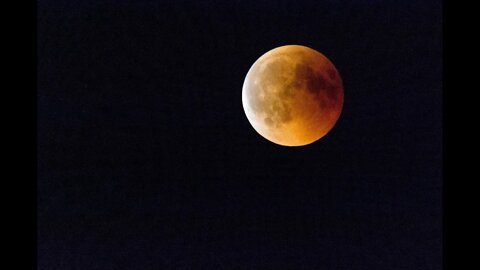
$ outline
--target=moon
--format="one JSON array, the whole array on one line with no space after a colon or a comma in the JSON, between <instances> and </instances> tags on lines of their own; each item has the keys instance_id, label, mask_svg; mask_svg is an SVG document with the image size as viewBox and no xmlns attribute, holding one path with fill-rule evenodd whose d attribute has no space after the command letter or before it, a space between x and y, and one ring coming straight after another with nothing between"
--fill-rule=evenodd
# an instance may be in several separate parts
<instances>
[{"instance_id":1,"label":"moon","mask_svg":"<svg viewBox=\"0 0 480 270\"><path fill-rule=\"evenodd\" d=\"M301 146L313 143L326 135L335 125L343 109L344 92L342 80L339 73L331 61L326 56L315 50L301 45L287 45L272 49L260 57L249 70L244 81L242 92L242 102L245 113L250 123L259 134L271 142L284 146Z\"/></svg>"}]
</instances>

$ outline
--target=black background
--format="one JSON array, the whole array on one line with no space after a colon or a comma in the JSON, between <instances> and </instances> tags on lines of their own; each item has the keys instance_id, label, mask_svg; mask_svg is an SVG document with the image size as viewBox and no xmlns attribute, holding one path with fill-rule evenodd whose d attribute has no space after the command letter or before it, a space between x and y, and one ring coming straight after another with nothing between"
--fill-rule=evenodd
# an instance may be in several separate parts
<instances>
[{"instance_id":1,"label":"black background","mask_svg":"<svg viewBox=\"0 0 480 270\"><path fill-rule=\"evenodd\" d=\"M441 1L53 1L41 0L38 4L38 269L410 269L440 269L442 240L442 135L442 68ZM325 138L305 147L283 147L273 144L259 136L248 122L241 105L241 90L246 73L255 60L270 49L287 44L305 45L324 53L336 66L342 77L345 89L344 109L335 127Z\"/></svg>"}]
</instances>

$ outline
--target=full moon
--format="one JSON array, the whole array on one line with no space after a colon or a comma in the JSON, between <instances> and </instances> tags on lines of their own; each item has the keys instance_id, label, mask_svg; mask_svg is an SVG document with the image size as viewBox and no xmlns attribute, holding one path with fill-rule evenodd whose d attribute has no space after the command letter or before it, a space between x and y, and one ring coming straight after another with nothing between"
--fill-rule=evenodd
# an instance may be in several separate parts
<instances>
[{"instance_id":1,"label":"full moon","mask_svg":"<svg viewBox=\"0 0 480 270\"><path fill-rule=\"evenodd\" d=\"M294 45L288 45L272 49L263 55L252 65L245 78L242 91L242 101L244 110L249 121L253 127L261 136L274 143L285 146L301 146L313 143L323 137L333 128L341 113L343 106L344 93L342 81L338 71L329 59L317 51L304 46Z\"/></svg>"}]
</instances>

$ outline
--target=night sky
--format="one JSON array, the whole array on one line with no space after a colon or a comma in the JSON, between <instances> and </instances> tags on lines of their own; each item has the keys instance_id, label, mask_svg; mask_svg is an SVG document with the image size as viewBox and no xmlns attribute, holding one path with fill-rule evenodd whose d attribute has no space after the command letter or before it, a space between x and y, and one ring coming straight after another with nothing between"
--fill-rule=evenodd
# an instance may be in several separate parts
<instances>
[{"instance_id":1,"label":"night sky","mask_svg":"<svg viewBox=\"0 0 480 270\"><path fill-rule=\"evenodd\" d=\"M38 5L38 85L37 90L38 118L38 269L52 270L165 269L248 269L441 270L442 239L442 1L245 1L65 1L39 0ZM342 76L345 92L344 109L337 124L327 136L306 147L284 147L271 143L256 133L246 118L241 101L242 84L249 68L262 54L276 47L290 44L304 45L322 52L334 63Z\"/></svg>"}]
</instances>

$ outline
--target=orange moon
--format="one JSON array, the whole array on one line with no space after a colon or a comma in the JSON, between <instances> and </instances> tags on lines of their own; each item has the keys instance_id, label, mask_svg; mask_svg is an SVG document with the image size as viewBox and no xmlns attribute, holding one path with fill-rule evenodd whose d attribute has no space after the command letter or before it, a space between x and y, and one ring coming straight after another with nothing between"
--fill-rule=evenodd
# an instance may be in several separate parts
<instances>
[{"instance_id":1,"label":"orange moon","mask_svg":"<svg viewBox=\"0 0 480 270\"><path fill-rule=\"evenodd\" d=\"M274 143L285 146L301 146L313 143L324 136L333 128L339 117L343 107L344 93L343 84L338 71L329 59L317 51L304 46L294 45L288 45L272 49L263 55L252 65L245 78L242 91L242 101L244 110L249 121L253 127L261 136Z\"/></svg>"}]
</instances>

